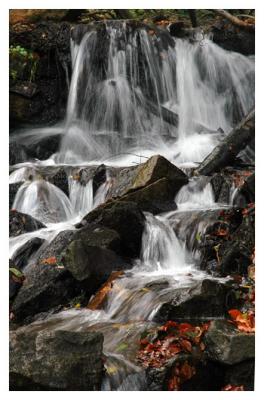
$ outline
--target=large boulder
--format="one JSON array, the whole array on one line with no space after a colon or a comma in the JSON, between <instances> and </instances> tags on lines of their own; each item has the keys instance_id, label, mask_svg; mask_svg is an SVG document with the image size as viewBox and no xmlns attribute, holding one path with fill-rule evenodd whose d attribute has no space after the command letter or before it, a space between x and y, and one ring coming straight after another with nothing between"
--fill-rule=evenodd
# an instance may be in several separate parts
<instances>
[{"instance_id":1,"label":"large boulder","mask_svg":"<svg viewBox=\"0 0 264 400\"><path fill-rule=\"evenodd\" d=\"M211 28L213 36L213 41L221 47L228 50L240 53L246 55L251 55L255 54L255 36L254 32L250 32L242 29L236 29L238 28L230 23L223 19L224 20L218 20Z\"/></svg>"},{"instance_id":2,"label":"large boulder","mask_svg":"<svg viewBox=\"0 0 264 400\"><path fill-rule=\"evenodd\" d=\"M115 179L112 191L113 194L121 196L122 201L135 201L143 211L147 211L155 214L176 209L176 205L174 200L175 196L182 186L188 182L188 177L179 169L162 156L158 155L152 157L142 165L129 171L127 169ZM116 188L121 185L122 190Z\"/></svg>"},{"instance_id":3,"label":"large boulder","mask_svg":"<svg viewBox=\"0 0 264 400\"><path fill-rule=\"evenodd\" d=\"M145 220L144 215L138 206L133 202L114 200L112 200L100 206L85 216L81 222L76 227L82 227L90 225L94 226L98 224L107 228L114 230L119 234L121 243L122 253L129 257L135 258L139 256L141 248L141 240L144 228Z\"/></svg>"},{"instance_id":4,"label":"large boulder","mask_svg":"<svg viewBox=\"0 0 264 400\"><path fill-rule=\"evenodd\" d=\"M61 253L72 239L74 231L64 231L57 235L55 239L46 247L40 253L37 261L27 267L26 271L24 272L26 279L23 285L15 298L12 308L16 321L22 321L27 317L32 316L38 313L50 310L54 307L65 304L73 298L81 293L82 287L74 279L71 274L60 262Z\"/></svg>"},{"instance_id":5,"label":"large boulder","mask_svg":"<svg viewBox=\"0 0 264 400\"><path fill-rule=\"evenodd\" d=\"M176 193L182 186L188 182L188 177L178 168L163 157L159 155L155 155L150 158L147 162L139 166L135 177L132 186L126 191L128 192L143 188L165 177L169 181L174 184L174 189Z\"/></svg>"},{"instance_id":6,"label":"large boulder","mask_svg":"<svg viewBox=\"0 0 264 400\"><path fill-rule=\"evenodd\" d=\"M101 333L93 332L74 332L62 330L52 331L32 331L28 328L10 332L10 390L82 390L100 390L103 373L103 362L102 358L103 336Z\"/></svg>"},{"instance_id":7,"label":"large boulder","mask_svg":"<svg viewBox=\"0 0 264 400\"><path fill-rule=\"evenodd\" d=\"M226 314L227 310L235 306L236 302L235 295L232 290L232 285L221 283L215 280L207 279L185 288L176 289L171 293L171 297L166 300L161 306L155 316L155 321L160 322L165 322L171 320L175 321L184 319L187 320L201 320L216 317L221 317Z\"/></svg>"},{"instance_id":8,"label":"large boulder","mask_svg":"<svg viewBox=\"0 0 264 400\"><path fill-rule=\"evenodd\" d=\"M34 231L46 227L41 222L35 219L29 215L19 212L15 210L11 210L9 213L9 236L14 237L27 232L32 232Z\"/></svg>"},{"instance_id":9,"label":"large boulder","mask_svg":"<svg viewBox=\"0 0 264 400\"><path fill-rule=\"evenodd\" d=\"M12 259L17 266L22 269L26 266L31 257L41 246L44 242L44 239L43 239L36 237L29 240L19 248L18 248L12 256Z\"/></svg>"},{"instance_id":10,"label":"large boulder","mask_svg":"<svg viewBox=\"0 0 264 400\"><path fill-rule=\"evenodd\" d=\"M83 281L88 280L89 289L91 293L94 293L97 288L108 279L112 272L126 269L128 265L120 256L116 254L114 250L121 248L120 243L120 238L117 232L108 228L102 227L96 227L88 231L81 232L75 235L75 239L68 245L64 253L62 260L65 267L77 281Z\"/></svg>"},{"instance_id":11,"label":"large boulder","mask_svg":"<svg viewBox=\"0 0 264 400\"><path fill-rule=\"evenodd\" d=\"M237 364L245 360L254 359L255 355L255 335L250 333L245 333L240 331L229 322L221 320L212 321L205 336L206 352L207 356L212 360L231 365Z\"/></svg>"},{"instance_id":12,"label":"large boulder","mask_svg":"<svg viewBox=\"0 0 264 400\"><path fill-rule=\"evenodd\" d=\"M60 168L56 170L55 169L55 173L48 176L47 175L47 180L56 186L66 194L66 196L69 196L69 192L68 177L67 173L63 167Z\"/></svg>"}]
</instances>

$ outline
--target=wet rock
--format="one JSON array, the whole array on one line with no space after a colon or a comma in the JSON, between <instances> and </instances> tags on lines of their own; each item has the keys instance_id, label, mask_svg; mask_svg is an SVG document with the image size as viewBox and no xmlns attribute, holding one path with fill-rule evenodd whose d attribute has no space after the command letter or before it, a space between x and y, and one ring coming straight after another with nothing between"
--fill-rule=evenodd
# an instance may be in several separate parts
<instances>
[{"instance_id":1,"label":"wet rock","mask_svg":"<svg viewBox=\"0 0 264 400\"><path fill-rule=\"evenodd\" d=\"M44 242L44 239L41 239L37 237L36 237L34 238L33 238L28 241L23 245L13 254L12 259L17 266L22 269L26 266L30 258L40 247Z\"/></svg>"},{"instance_id":2,"label":"wet rock","mask_svg":"<svg viewBox=\"0 0 264 400\"><path fill-rule=\"evenodd\" d=\"M48 158L59 150L60 139L60 135L54 135L42 139L37 142L38 143L29 144L27 145L28 153L32 155L31 156L40 160L44 160L48 159Z\"/></svg>"},{"instance_id":3,"label":"wet rock","mask_svg":"<svg viewBox=\"0 0 264 400\"><path fill-rule=\"evenodd\" d=\"M244 30L239 29L230 23L226 24L225 20L219 21L212 26L213 41L221 47L228 50L240 53L246 55L251 55L255 54L255 34L252 32L248 32Z\"/></svg>"},{"instance_id":4,"label":"wet rock","mask_svg":"<svg viewBox=\"0 0 264 400\"><path fill-rule=\"evenodd\" d=\"M216 202L224 204L228 204L230 203L230 199L232 183L232 179L228 175L221 173L217 173L212 176L210 182L212 186Z\"/></svg>"},{"instance_id":5,"label":"wet rock","mask_svg":"<svg viewBox=\"0 0 264 400\"><path fill-rule=\"evenodd\" d=\"M235 195L233 200L233 204L240 207L245 207L250 203L254 203L255 201L255 173L252 173L251 175L247 177L239 188Z\"/></svg>"},{"instance_id":6,"label":"wet rock","mask_svg":"<svg viewBox=\"0 0 264 400\"><path fill-rule=\"evenodd\" d=\"M14 142L11 141L9 147L9 163L10 165L14 165L18 163L21 163L27 160L27 150L25 146L21 144Z\"/></svg>"},{"instance_id":7,"label":"wet rock","mask_svg":"<svg viewBox=\"0 0 264 400\"><path fill-rule=\"evenodd\" d=\"M237 364L243 361L255 358L255 335L241 332L230 323L226 321L217 320L212 322L206 334L204 339L206 346L206 355L212 360L231 365Z\"/></svg>"},{"instance_id":8,"label":"wet rock","mask_svg":"<svg viewBox=\"0 0 264 400\"><path fill-rule=\"evenodd\" d=\"M31 124L35 126L42 124L50 124L59 121L64 115L66 106L68 91L68 83L71 66L70 47L70 24L64 23L55 23L51 21L44 22L17 24L10 26L10 44L15 48L18 46L26 51L26 55L14 52L10 52L10 122L11 128L19 128ZM32 86L32 82L35 87L35 92L33 96L25 96L25 92L16 93L16 87L27 86ZM20 62L19 65L13 65L19 57Z\"/></svg>"},{"instance_id":9,"label":"wet rock","mask_svg":"<svg viewBox=\"0 0 264 400\"><path fill-rule=\"evenodd\" d=\"M24 182L19 182L15 183L9 184L9 209L11 209L17 192L20 187L23 183Z\"/></svg>"},{"instance_id":10,"label":"wet rock","mask_svg":"<svg viewBox=\"0 0 264 400\"><path fill-rule=\"evenodd\" d=\"M102 358L103 336L101 333L93 332L73 332L65 330L35 332L30 330L30 326L18 330L10 332L10 390L100 390L103 373L103 363Z\"/></svg>"},{"instance_id":11,"label":"wet rock","mask_svg":"<svg viewBox=\"0 0 264 400\"><path fill-rule=\"evenodd\" d=\"M219 243L228 241L229 237L238 227L242 221L242 216L241 209L237 208L231 209L222 208L224 209L199 210L180 212L170 217L171 224L178 238L186 243L188 250L194 252L199 251L199 257L202 261L201 264L203 270L204 264L207 260L212 258L216 259L216 250L213 248L219 244Z\"/></svg>"},{"instance_id":12,"label":"wet rock","mask_svg":"<svg viewBox=\"0 0 264 400\"><path fill-rule=\"evenodd\" d=\"M123 201L133 201L144 211L150 212L154 214L158 214L162 212L174 211L177 207L174 200L175 194L175 189L167 178L163 178L143 188L127 194L123 196L120 200Z\"/></svg>"},{"instance_id":13,"label":"wet rock","mask_svg":"<svg viewBox=\"0 0 264 400\"><path fill-rule=\"evenodd\" d=\"M54 175L48 176L47 180L56 186L66 194L66 196L69 196L69 189L68 180L68 176L64 168L59 168Z\"/></svg>"},{"instance_id":14,"label":"wet rock","mask_svg":"<svg viewBox=\"0 0 264 400\"><path fill-rule=\"evenodd\" d=\"M34 231L46 227L41 222L26 214L19 212L15 210L11 210L9 213L9 236L13 237L28 232L32 232Z\"/></svg>"},{"instance_id":15,"label":"wet rock","mask_svg":"<svg viewBox=\"0 0 264 400\"><path fill-rule=\"evenodd\" d=\"M240 363L229 366L226 367L225 382L227 384L235 385L238 386L243 385L245 390L249 391L253 391L254 389L254 380L255 360L253 359L249 360L247 360Z\"/></svg>"},{"instance_id":16,"label":"wet rock","mask_svg":"<svg viewBox=\"0 0 264 400\"><path fill-rule=\"evenodd\" d=\"M15 297L22 285L25 278L22 272L16 264L11 260L9 260L9 300L11 300Z\"/></svg>"},{"instance_id":17,"label":"wet rock","mask_svg":"<svg viewBox=\"0 0 264 400\"><path fill-rule=\"evenodd\" d=\"M119 196L121 201L132 201L138 204L141 209L155 214L176 209L176 206L174 201L175 195L183 185L188 182L188 177L180 170L163 157L159 155L152 157L146 162L137 167L126 168L115 171L110 171L112 178L112 186L108 196L115 197Z\"/></svg>"},{"instance_id":18,"label":"wet rock","mask_svg":"<svg viewBox=\"0 0 264 400\"><path fill-rule=\"evenodd\" d=\"M170 299L163 303L159 309L155 317L155 321L160 322L164 322L170 320L176 321L181 320L201 320L216 317L220 317L224 316L227 310L233 307L236 301L235 297L232 292L232 288L227 284L221 283L214 280L206 279L201 282L196 283L188 288L180 288L173 291Z\"/></svg>"},{"instance_id":19,"label":"wet rock","mask_svg":"<svg viewBox=\"0 0 264 400\"><path fill-rule=\"evenodd\" d=\"M98 189L106 180L106 168L104 164L102 164L97 167L88 167L81 170L79 174L80 174L80 183L84 185L88 183L90 179L93 179L93 193L95 194Z\"/></svg>"},{"instance_id":20,"label":"wet rock","mask_svg":"<svg viewBox=\"0 0 264 400\"><path fill-rule=\"evenodd\" d=\"M231 240L223 242L219 247L219 252L218 250L220 260L218 270L222 275L226 275L234 273L242 275L247 275L248 270L248 266L252 263L252 255L254 251L255 243L255 208L253 207L249 209L248 213L243 215L243 219L242 222L234 232L232 235Z\"/></svg>"},{"instance_id":21,"label":"wet rock","mask_svg":"<svg viewBox=\"0 0 264 400\"><path fill-rule=\"evenodd\" d=\"M27 267L25 274L26 279L23 285L15 299L12 308L17 322L23 321L27 317L49 310L59 305L65 304L82 292L83 288L72 276L61 263L60 258L62 252L73 238L74 231L65 231L58 234L54 240L45 248L40 253L37 261ZM52 257L56 258L56 263L48 263L44 261Z\"/></svg>"},{"instance_id":22,"label":"wet rock","mask_svg":"<svg viewBox=\"0 0 264 400\"><path fill-rule=\"evenodd\" d=\"M108 279L113 271L122 270L127 268L126 262L111 249L116 246L120 247L120 240L119 235L115 231L105 228L97 228L92 232L86 235L88 236L83 235L81 239L73 240L66 249L62 260L65 267L77 281L89 280L89 288L91 293L94 293L97 288Z\"/></svg>"},{"instance_id":23,"label":"wet rock","mask_svg":"<svg viewBox=\"0 0 264 400\"><path fill-rule=\"evenodd\" d=\"M157 155L150 158L147 162L143 164L138 167L137 174L134 179L132 186L126 191L128 192L143 188L150 184L163 178L167 178L170 182L175 184L175 191L178 191L182 186L188 182L188 178L182 171L172 164L166 159L159 155Z\"/></svg>"},{"instance_id":24,"label":"wet rock","mask_svg":"<svg viewBox=\"0 0 264 400\"><path fill-rule=\"evenodd\" d=\"M141 248L141 239L144 228L145 218L139 207L133 202L113 200L106 203L100 206L85 216L81 222L77 227L82 227L89 224L94 225L100 225L114 230L119 234L121 242L122 253L128 257L132 257L134 258L139 256Z\"/></svg>"}]
</instances>

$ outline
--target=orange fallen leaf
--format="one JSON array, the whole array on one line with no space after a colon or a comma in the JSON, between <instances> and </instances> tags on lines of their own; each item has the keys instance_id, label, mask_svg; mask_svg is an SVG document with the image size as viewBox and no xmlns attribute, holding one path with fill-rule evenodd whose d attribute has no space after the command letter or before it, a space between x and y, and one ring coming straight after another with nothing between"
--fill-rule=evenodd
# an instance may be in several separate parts
<instances>
[{"instance_id":1,"label":"orange fallen leaf","mask_svg":"<svg viewBox=\"0 0 264 400\"><path fill-rule=\"evenodd\" d=\"M183 339L180 343L182 347L185 351L190 352L192 351L192 345L190 341L188 340Z\"/></svg>"},{"instance_id":2,"label":"orange fallen leaf","mask_svg":"<svg viewBox=\"0 0 264 400\"><path fill-rule=\"evenodd\" d=\"M242 384L241 386L228 384L229 385L227 385L221 389L223 390L221 391L244 391L244 387Z\"/></svg>"},{"instance_id":3,"label":"orange fallen leaf","mask_svg":"<svg viewBox=\"0 0 264 400\"><path fill-rule=\"evenodd\" d=\"M41 263L42 264L53 265L57 264L57 260L55 256L51 257L50 257L42 260Z\"/></svg>"}]
</instances>

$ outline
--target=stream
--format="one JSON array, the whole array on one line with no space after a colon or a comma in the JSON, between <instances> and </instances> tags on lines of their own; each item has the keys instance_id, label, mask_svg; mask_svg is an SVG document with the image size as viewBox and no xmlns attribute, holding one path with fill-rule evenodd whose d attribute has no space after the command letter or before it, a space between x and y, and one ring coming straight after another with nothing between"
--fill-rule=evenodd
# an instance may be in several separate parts
<instances>
[{"instance_id":1,"label":"stream","mask_svg":"<svg viewBox=\"0 0 264 400\"><path fill-rule=\"evenodd\" d=\"M28 130L13 136L15 140L33 145L45 137L60 136L60 149L47 160L32 160L12 166L9 183L23 182L14 199L13 208L30 215L45 224L45 228L10 238L10 259L28 240L37 237L45 240L39 250L29 259L24 272L34 263L42 250L63 230L76 230L75 225L88 213L106 201L111 183L111 168L129 167L141 164L154 154L160 154L187 173L201 162L233 127L237 119L248 112L254 103L254 58L223 50L207 38L202 42L185 39L173 39L174 47L166 45L143 29L133 30L124 23L105 24L109 40L104 70L97 66L98 31L94 30L84 32L80 44L71 39L72 73L65 120L55 127ZM192 246L196 233L190 233L188 217L191 213L200 213L204 216L197 231L205 231L207 224L206 211L232 207L233 192L228 204L215 203L213 188L206 177L190 178L188 184L182 187L175 197L177 210L157 215L145 212L146 221L142 241L140 258L135 260L132 267L115 280L102 310L72 309L60 312L31 325L31 330L66 329L76 331L100 331L104 334L105 376L101 390L146 390L145 376L135 359L141 334L156 324L155 317L161 305L172 297L176 289L184 291L209 277L206 272L199 269L200 255ZM76 168L97 166L102 164L106 165L107 178L94 193L92 178L84 185L74 178ZM66 167L69 190L69 196L56 186L43 178L42 171L60 167ZM178 127L165 121L162 112L162 107L178 115ZM152 112L144 98L150 99L156 104L157 114ZM173 227L178 220L182 221L178 235ZM210 274L210 279L227 280L228 278L213 278Z\"/></svg>"}]
</instances>

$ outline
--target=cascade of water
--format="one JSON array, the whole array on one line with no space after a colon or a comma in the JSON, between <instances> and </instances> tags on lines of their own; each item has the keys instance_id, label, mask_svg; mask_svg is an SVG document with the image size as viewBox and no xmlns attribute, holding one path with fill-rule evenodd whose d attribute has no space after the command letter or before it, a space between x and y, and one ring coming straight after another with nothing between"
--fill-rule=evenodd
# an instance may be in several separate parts
<instances>
[{"instance_id":1,"label":"cascade of water","mask_svg":"<svg viewBox=\"0 0 264 400\"><path fill-rule=\"evenodd\" d=\"M143 234L142 243L141 258L148 272L154 272L165 273L170 271L175 275L186 263L186 255L177 238L173 230L166 220L155 217L150 214L147 217L145 229Z\"/></svg>"},{"instance_id":2,"label":"cascade of water","mask_svg":"<svg viewBox=\"0 0 264 400\"><path fill-rule=\"evenodd\" d=\"M93 181L91 178L89 181L86 185L82 185L81 183L76 180L69 178L69 194L71 203L74 213L78 216L82 217L93 209Z\"/></svg>"},{"instance_id":3,"label":"cascade of water","mask_svg":"<svg viewBox=\"0 0 264 400\"><path fill-rule=\"evenodd\" d=\"M178 211L199 210L218 208L220 206L215 202L213 190L211 184L207 180L202 177L197 179L190 180L188 184L183 186L180 190L176 196L175 201L177 205Z\"/></svg>"},{"instance_id":4,"label":"cascade of water","mask_svg":"<svg viewBox=\"0 0 264 400\"><path fill-rule=\"evenodd\" d=\"M17 210L32 216L45 224L60 222L68 220L72 217L72 206L67 196L56 186L42 179L40 180L30 181L26 181L19 189L14 200L13 207Z\"/></svg>"},{"instance_id":5,"label":"cascade of water","mask_svg":"<svg viewBox=\"0 0 264 400\"><path fill-rule=\"evenodd\" d=\"M73 163L101 159L131 150L159 152L177 163L200 162L218 142L221 133L217 132L220 127L222 132L229 132L235 119L241 118L254 104L254 59L223 50L208 39L203 42L203 47L198 43L192 43L187 40L178 39L163 48L155 36L149 35L143 27L136 30L131 29L124 23L113 25L108 25L103 29L86 33L79 45L72 42L73 71L67 109L66 130L62 140L60 153L55 158L57 162ZM178 129L164 121L161 109L164 106L175 112L179 119ZM96 57L99 48L106 57L100 63ZM178 140L168 145L166 137L174 137L178 135Z\"/></svg>"},{"instance_id":6,"label":"cascade of water","mask_svg":"<svg viewBox=\"0 0 264 400\"><path fill-rule=\"evenodd\" d=\"M254 101L253 79L254 69L254 59L223 50L209 40L204 40L204 46L180 39L164 44L161 39L147 32L145 28L132 29L125 22L107 25L86 33L80 43L71 42L73 72L71 81L65 123L59 127L25 132L31 144L46 136L62 135L60 151L49 160L50 164L63 163L68 164L101 163L103 159L113 159L113 163L126 165L141 162L141 157L159 153L178 164L200 162L218 142L221 135L227 133L235 122L251 108ZM185 247L188 220L184 226L180 236L176 236L172 227L172 214L157 217L147 213L145 228L142 239L141 259L136 261L133 267L114 282L101 310L71 310L57 314L44 322L37 322L35 326L37 330L45 325L54 329L94 329L104 333L104 348L108 358L105 368L110 371L112 366L120 370L119 374L104 381L104 390L132 387L125 379L140 370L117 351L124 338L133 345L138 341L140 334L152 321L161 304L171 299L176 290L189 288L199 280L205 278L206 274L196 269L194 260ZM109 177L93 194L93 179L85 185L69 177L69 198L57 187L44 180L27 181L33 164L29 163L11 174L10 182L26 181L17 192L13 207L47 224L48 228L10 239L10 257L22 245L33 237L44 238L46 246L62 229L74 229L74 223L105 200L111 183ZM178 209L173 215L199 210L198 212L219 207L215 201L211 185L207 180L193 179L179 191L175 199ZM174 112L178 117L178 127L165 121L164 110ZM197 228L199 234L205 227L201 223Z\"/></svg>"}]
</instances>

